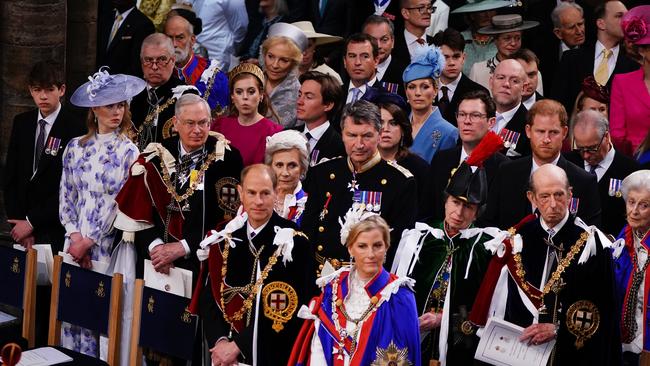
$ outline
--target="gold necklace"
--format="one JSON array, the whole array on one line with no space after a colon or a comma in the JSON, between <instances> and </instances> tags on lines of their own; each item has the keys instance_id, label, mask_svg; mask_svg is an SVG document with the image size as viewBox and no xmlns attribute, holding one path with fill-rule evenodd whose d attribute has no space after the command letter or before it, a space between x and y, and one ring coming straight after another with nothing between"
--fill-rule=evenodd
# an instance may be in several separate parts
<instances>
[{"instance_id":1,"label":"gold necklace","mask_svg":"<svg viewBox=\"0 0 650 366\"><path fill-rule=\"evenodd\" d=\"M247 297L244 301L242 307L231 316L226 314L226 304L223 296L227 271L227 266L229 253L230 243L229 244L230 239L227 239L224 246L222 267L221 271L222 279L220 286L220 291L221 295L220 302L224 318L232 327L234 322L242 319L244 314L245 313L249 313L257 293L274 265L275 264L280 253L280 248L278 248L270 258L259 277L252 286L248 285L250 291ZM256 269L253 269L253 274Z\"/></svg>"},{"instance_id":2,"label":"gold necklace","mask_svg":"<svg viewBox=\"0 0 650 366\"><path fill-rule=\"evenodd\" d=\"M570 264L570 263L575 256L583 247L589 236L588 232L583 232L571 248L567 256L561 260L557 268L553 273L549 281L545 285L541 295L538 295L531 293L528 282L525 278L526 273L521 260L521 253L514 254L514 258L516 266L516 274L520 281L522 289L527 293L529 297L541 300L554 288L555 283L559 281L564 271Z\"/></svg>"},{"instance_id":3,"label":"gold necklace","mask_svg":"<svg viewBox=\"0 0 650 366\"><path fill-rule=\"evenodd\" d=\"M153 124L153 120L155 115L157 115L168 107L176 101L176 98L172 97L171 97L161 106L157 106L155 111L153 111L147 115L145 119L139 129L139 132L143 132L142 131L145 126L149 126Z\"/></svg>"},{"instance_id":4,"label":"gold necklace","mask_svg":"<svg viewBox=\"0 0 650 366\"><path fill-rule=\"evenodd\" d=\"M216 160L216 152L210 153L201 166L198 172L197 177L189 186L186 190L184 194L180 195L177 193L175 188L171 181L171 177L163 158L162 148L159 144L157 148L160 159L160 164L162 172L162 178L169 194L171 194L175 201L179 203L192 196L199 183L203 181L203 177L206 171L214 160Z\"/></svg>"}]
</instances>

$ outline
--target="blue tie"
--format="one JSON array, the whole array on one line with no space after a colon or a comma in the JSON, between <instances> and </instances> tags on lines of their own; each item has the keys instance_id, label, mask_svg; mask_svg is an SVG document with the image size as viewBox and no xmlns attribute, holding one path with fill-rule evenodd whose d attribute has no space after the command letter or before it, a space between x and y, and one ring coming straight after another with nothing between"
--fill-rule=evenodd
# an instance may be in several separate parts
<instances>
[{"instance_id":1,"label":"blue tie","mask_svg":"<svg viewBox=\"0 0 650 366\"><path fill-rule=\"evenodd\" d=\"M325 11L327 3L327 0L321 0L320 5L319 11L321 16L322 17Z\"/></svg>"}]
</instances>

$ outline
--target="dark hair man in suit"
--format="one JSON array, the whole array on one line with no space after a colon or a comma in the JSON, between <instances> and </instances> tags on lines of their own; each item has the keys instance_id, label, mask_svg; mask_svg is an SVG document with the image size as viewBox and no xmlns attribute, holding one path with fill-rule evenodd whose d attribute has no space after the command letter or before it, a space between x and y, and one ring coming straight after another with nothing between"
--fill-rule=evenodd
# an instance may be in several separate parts
<instances>
[{"instance_id":1,"label":"dark hair man in suit","mask_svg":"<svg viewBox=\"0 0 650 366\"><path fill-rule=\"evenodd\" d=\"M345 104L354 102L360 99L367 92L367 88L376 86L377 82L377 77L376 70L379 57L379 49L375 38L363 33L355 33L346 39L344 49L343 62L346 73L349 78L347 89L347 95L345 100Z\"/></svg>"},{"instance_id":2,"label":"dark hair man in suit","mask_svg":"<svg viewBox=\"0 0 650 366\"><path fill-rule=\"evenodd\" d=\"M502 164L499 168L495 179L489 190L486 213L481 217L481 224L487 226L497 226L503 229L507 229L518 222L523 217L534 212L535 208L531 206L526 197L527 183L532 173L545 164L551 164L556 165L565 171L573 188L573 200L570 208L571 214L576 214L584 220L587 224L600 225L601 208L596 179L594 176L564 158L560 153L563 141L568 133L567 123L568 119L566 111L559 102L549 99L545 99L535 103L527 115L525 132L529 139L532 155Z\"/></svg>"},{"instance_id":3,"label":"dark hair man in suit","mask_svg":"<svg viewBox=\"0 0 650 366\"><path fill-rule=\"evenodd\" d=\"M472 91L480 90L488 93L487 89L472 80L467 76L462 73L466 56L465 51L465 41L463 37L459 32L452 28L447 28L446 30L438 32L433 38L433 43L440 48L445 60L445 66L440 76L440 86L436 100L438 106L444 119L456 126L456 114L459 104L465 93Z\"/></svg>"},{"instance_id":4,"label":"dark hair man in suit","mask_svg":"<svg viewBox=\"0 0 650 366\"><path fill-rule=\"evenodd\" d=\"M62 153L69 140L86 132L82 122L71 118L70 113L60 104L60 99L64 96L66 88L62 65L52 60L38 62L34 65L28 77L28 85L29 91L37 108L15 116L7 156L4 187L5 207L9 223L13 225L11 232L12 238L17 242L28 248L36 242L52 244L54 254L63 249L64 230L59 221L59 184L62 168Z\"/></svg>"},{"instance_id":5,"label":"dark hair man in suit","mask_svg":"<svg viewBox=\"0 0 650 366\"><path fill-rule=\"evenodd\" d=\"M452 148L441 151L434 156L430 164L430 175L433 186L432 192L434 192L433 202L434 218L441 220L444 216L444 205L446 201L444 191L450 179L452 170L456 169L472 152L494 125L495 121L496 106L486 90L473 90L459 96L458 112L454 118L458 126L459 137L461 144ZM502 153L496 153L485 160L483 165L486 174L488 186L492 181L500 164L508 160Z\"/></svg>"},{"instance_id":6,"label":"dark hair man in suit","mask_svg":"<svg viewBox=\"0 0 650 366\"><path fill-rule=\"evenodd\" d=\"M304 126L300 126L298 130L304 134L308 141L309 152L310 156L309 162L310 166L316 165L322 158L332 158L345 155L345 151L340 134L335 130L334 121L338 119L343 92L335 79L327 74L315 71L309 71L300 76L301 87L298 95L296 116L299 120L304 121Z\"/></svg>"}]
</instances>

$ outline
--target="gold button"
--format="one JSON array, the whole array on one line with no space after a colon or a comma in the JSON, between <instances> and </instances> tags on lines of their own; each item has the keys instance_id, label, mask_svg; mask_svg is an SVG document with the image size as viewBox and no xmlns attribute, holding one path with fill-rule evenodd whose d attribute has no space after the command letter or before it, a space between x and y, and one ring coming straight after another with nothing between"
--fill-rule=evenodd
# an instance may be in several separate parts
<instances>
[{"instance_id":1,"label":"gold button","mask_svg":"<svg viewBox=\"0 0 650 366\"><path fill-rule=\"evenodd\" d=\"M331 193L330 192L326 192L326 197L330 197L331 195Z\"/></svg>"},{"instance_id":2,"label":"gold button","mask_svg":"<svg viewBox=\"0 0 650 366\"><path fill-rule=\"evenodd\" d=\"M333 173L331 173L329 177L330 177L331 180L335 179L335 174Z\"/></svg>"},{"instance_id":3,"label":"gold button","mask_svg":"<svg viewBox=\"0 0 650 366\"><path fill-rule=\"evenodd\" d=\"M317 248L318 251L322 251L323 250L323 246L322 245L318 245Z\"/></svg>"},{"instance_id":4,"label":"gold button","mask_svg":"<svg viewBox=\"0 0 650 366\"><path fill-rule=\"evenodd\" d=\"M321 225L318 229L318 231L322 233L323 232L325 231L325 228L322 226Z\"/></svg>"},{"instance_id":5,"label":"gold button","mask_svg":"<svg viewBox=\"0 0 650 366\"><path fill-rule=\"evenodd\" d=\"M319 270L322 270L324 266L322 264L320 265L319 266Z\"/></svg>"},{"instance_id":6,"label":"gold button","mask_svg":"<svg viewBox=\"0 0 650 366\"><path fill-rule=\"evenodd\" d=\"M387 181L386 179L382 179L381 182L382 185L384 185L388 182Z\"/></svg>"}]
</instances>

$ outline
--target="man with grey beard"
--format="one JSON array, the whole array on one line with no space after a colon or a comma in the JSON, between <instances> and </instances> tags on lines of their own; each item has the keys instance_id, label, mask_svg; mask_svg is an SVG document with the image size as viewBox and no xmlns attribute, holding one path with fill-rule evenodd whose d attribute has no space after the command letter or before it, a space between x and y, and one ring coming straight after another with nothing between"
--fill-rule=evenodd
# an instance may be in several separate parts
<instances>
[{"instance_id":1,"label":"man with grey beard","mask_svg":"<svg viewBox=\"0 0 650 366\"><path fill-rule=\"evenodd\" d=\"M226 73L218 67L218 61L210 60L194 53L194 46L196 42L196 37L202 30L202 22L191 9L191 7L175 6L170 12L164 26L164 32L172 41L174 47L175 61L175 73L177 77L188 85L194 85L208 103L212 111L213 118L227 111L229 100L228 77Z\"/></svg>"}]
</instances>

